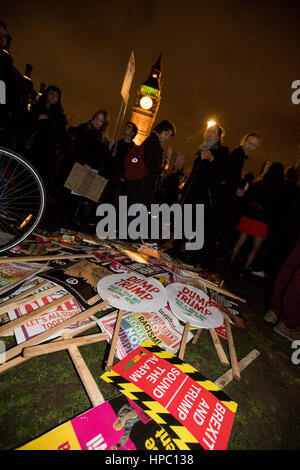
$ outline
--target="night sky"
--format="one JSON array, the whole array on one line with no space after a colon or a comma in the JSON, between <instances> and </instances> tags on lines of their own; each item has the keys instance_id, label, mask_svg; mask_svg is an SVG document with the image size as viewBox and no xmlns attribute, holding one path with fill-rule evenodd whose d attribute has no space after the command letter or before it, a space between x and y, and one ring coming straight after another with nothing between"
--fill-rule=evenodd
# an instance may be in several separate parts
<instances>
[{"instance_id":1,"label":"night sky","mask_svg":"<svg viewBox=\"0 0 300 470\"><path fill-rule=\"evenodd\" d=\"M238 146L241 137L249 131L259 131L263 138L261 148L251 156L244 169L257 174L267 156L273 161L282 161L286 167L295 163L297 147L300 143L300 105L294 105L291 100L293 80L300 80L300 54L299 1L244 1L159 0L143 1L105 0L72 2L61 0L25 1L12 1L1 7L1 18L7 25L9 34L13 37L10 52L19 71L24 72L26 62L33 65L32 80L37 90L42 82L59 86L62 91L62 103L70 124L75 125L85 122L98 108L107 109L112 117L108 131L112 134L121 101L120 91L131 50L135 53L136 71L125 118L129 120L136 91L141 83L148 77L151 68L162 51L162 99L156 122L165 119L173 120L177 129L176 137L168 141L174 153L181 151L186 157L186 170L190 170L197 149L201 142L206 121L213 117L226 129L224 144L232 149Z\"/></svg>"}]
</instances>

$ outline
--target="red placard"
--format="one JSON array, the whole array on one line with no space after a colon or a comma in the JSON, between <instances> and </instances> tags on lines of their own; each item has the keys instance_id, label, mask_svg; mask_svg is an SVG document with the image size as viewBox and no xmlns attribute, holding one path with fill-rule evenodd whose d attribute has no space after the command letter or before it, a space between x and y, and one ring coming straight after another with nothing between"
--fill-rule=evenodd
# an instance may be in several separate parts
<instances>
[{"instance_id":1,"label":"red placard","mask_svg":"<svg viewBox=\"0 0 300 470\"><path fill-rule=\"evenodd\" d=\"M183 425L197 440L204 449L211 450L225 450L227 445L235 415L232 411L205 388L170 362L157 356L143 347L138 347L115 365L113 370L130 382L134 384L159 403Z\"/></svg>"}]
</instances>

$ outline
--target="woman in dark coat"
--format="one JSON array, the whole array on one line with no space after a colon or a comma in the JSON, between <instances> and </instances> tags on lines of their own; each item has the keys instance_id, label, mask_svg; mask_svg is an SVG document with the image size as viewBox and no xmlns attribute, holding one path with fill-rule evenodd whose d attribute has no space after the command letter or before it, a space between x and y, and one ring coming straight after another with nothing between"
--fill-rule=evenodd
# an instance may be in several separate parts
<instances>
[{"instance_id":1,"label":"woman in dark coat","mask_svg":"<svg viewBox=\"0 0 300 470\"><path fill-rule=\"evenodd\" d=\"M91 169L97 170L100 175L107 177L109 172L110 155L109 144L107 136L107 128L109 121L109 115L107 111L101 109L96 112L88 122L81 124L74 129L75 135L75 140L72 155L72 159Z\"/></svg>"},{"instance_id":2,"label":"woman in dark coat","mask_svg":"<svg viewBox=\"0 0 300 470\"><path fill-rule=\"evenodd\" d=\"M107 127L109 123L109 115L107 111L100 109L93 114L89 121L82 124L73 129L73 140L72 148L68 162L68 170L70 172L75 162L77 162L89 169L95 170L102 176L108 178L110 167L111 154L109 146L109 142L107 136ZM68 191L67 197L68 211L65 224L69 225L73 222L85 224L94 222L97 204L81 196L72 194ZM105 196L105 189L100 197L100 202Z\"/></svg>"},{"instance_id":3,"label":"woman in dark coat","mask_svg":"<svg viewBox=\"0 0 300 470\"><path fill-rule=\"evenodd\" d=\"M230 261L231 265L249 236L253 236L253 245L248 255L241 275L244 276L256 257L264 242L268 235L269 225L275 223L279 213L282 195L282 185L284 177L284 169L281 163L275 161L265 172L251 187L248 192L248 199L244 214L241 218L236 228L240 235L233 249Z\"/></svg>"},{"instance_id":4,"label":"woman in dark coat","mask_svg":"<svg viewBox=\"0 0 300 470\"><path fill-rule=\"evenodd\" d=\"M164 120L159 123L156 127L154 127L148 138L143 142L144 152L144 162L148 170L148 174L145 178L137 180L126 181L126 194L128 198L128 206L134 203L140 203L149 206L154 202L157 186L159 176L162 171L162 163L163 145L170 137L175 135L175 127L171 122Z\"/></svg>"},{"instance_id":5,"label":"woman in dark coat","mask_svg":"<svg viewBox=\"0 0 300 470\"><path fill-rule=\"evenodd\" d=\"M40 175L48 191L51 187L55 174L57 157L65 151L67 142L66 119L61 103L61 91L55 86L51 85L45 91L43 95L39 98L38 102L31 107L28 119L28 131L29 137L25 151L27 157L35 167Z\"/></svg>"},{"instance_id":6,"label":"woman in dark coat","mask_svg":"<svg viewBox=\"0 0 300 470\"><path fill-rule=\"evenodd\" d=\"M184 187L180 196L180 204L192 204L195 210L196 204L204 204L204 247L193 256L193 260L194 264L209 265L214 262L216 254L216 240L227 241L229 226L229 222L228 213L230 208L229 161L229 152L228 147L222 145L221 140L223 129L218 124L207 128L205 135L205 142L199 147L190 177Z\"/></svg>"}]
</instances>

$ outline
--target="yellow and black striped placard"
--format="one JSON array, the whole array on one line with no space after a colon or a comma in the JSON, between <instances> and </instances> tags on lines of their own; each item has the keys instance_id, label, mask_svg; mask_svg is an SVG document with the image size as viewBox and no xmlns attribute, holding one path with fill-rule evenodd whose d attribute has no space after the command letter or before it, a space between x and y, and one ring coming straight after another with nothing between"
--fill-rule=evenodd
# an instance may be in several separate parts
<instances>
[{"instance_id":1,"label":"yellow and black striped placard","mask_svg":"<svg viewBox=\"0 0 300 470\"><path fill-rule=\"evenodd\" d=\"M103 374L101 378L107 382L112 383L126 396L133 401L137 401L139 405L149 416L166 430L173 441L180 450L203 450L202 446L186 427L179 422L176 418L159 403L138 387L120 375L112 369L112 370ZM206 379L202 374L189 364L184 362L173 354L161 349L149 340L147 340L141 346L162 359L166 360L190 377L202 387L209 391L220 402L235 413L237 409L237 403L233 401L219 388L212 382Z\"/></svg>"}]
</instances>

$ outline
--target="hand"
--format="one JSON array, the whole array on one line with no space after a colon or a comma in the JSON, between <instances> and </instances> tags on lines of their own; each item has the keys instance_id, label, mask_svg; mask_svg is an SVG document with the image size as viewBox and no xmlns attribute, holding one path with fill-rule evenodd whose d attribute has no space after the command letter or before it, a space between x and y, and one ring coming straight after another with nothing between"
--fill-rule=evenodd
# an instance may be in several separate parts
<instances>
[{"instance_id":1,"label":"hand","mask_svg":"<svg viewBox=\"0 0 300 470\"><path fill-rule=\"evenodd\" d=\"M245 193L245 190L243 189L238 188L236 191L236 196L241 197L243 197Z\"/></svg>"},{"instance_id":2,"label":"hand","mask_svg":"<svg viewBox=\"0 0 300 470\"><path fill-rule=\"evenodd\" d=\"M38 118L39 120L44 119L49 119L49 116L44 113L41 113Z\"/></svg>"},{"instance_id":3,"label":"hand","mask_svg":"<svg viewBox=\"0 0 300 470\"><path fill-rule=\"evenodd\" d=\"M206 151L207 157L207 159L211 162L214 160L214 156L212 154L210 150L208 150Z\"/></svg>"},{"instance_id":4,"label":"hand","mask_svg":"<svg viewBox=\"0 0 300 470\"><path fill-rule=\"evenodd\" d=\"M113 136L109 139L109 150L111 150L115 143L115 140Z\"/></svg>"}]
</instances>

